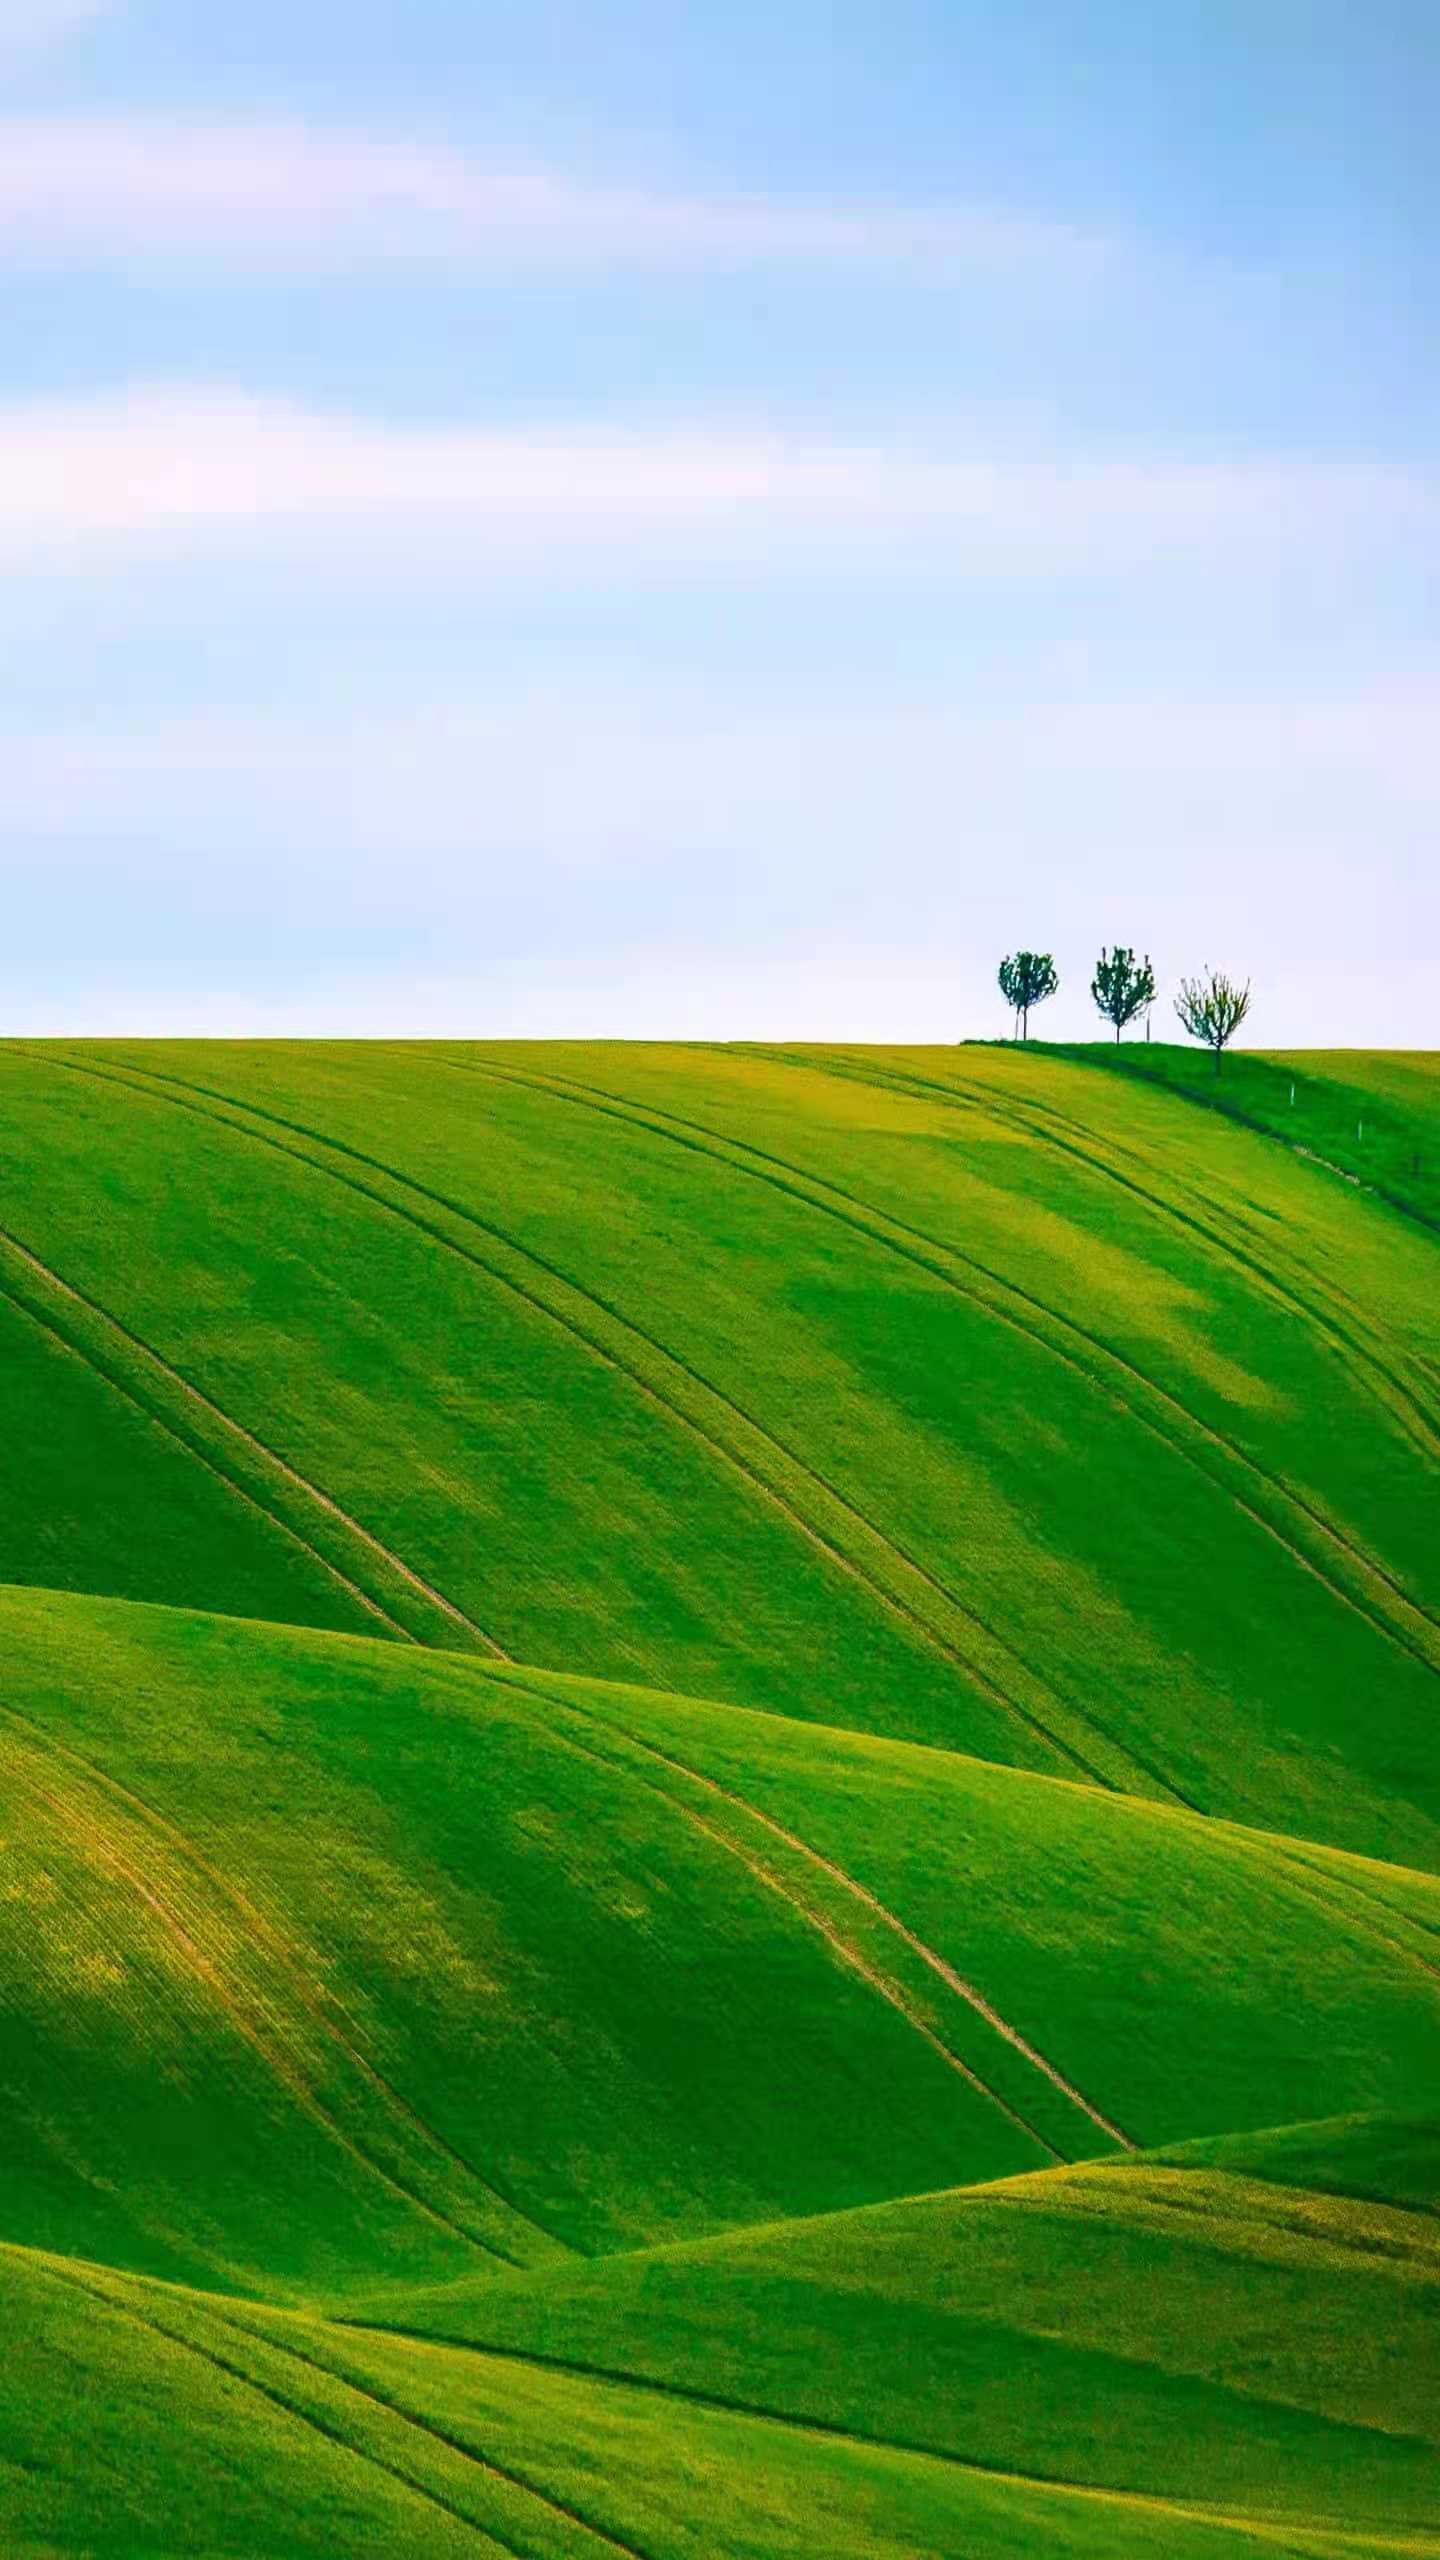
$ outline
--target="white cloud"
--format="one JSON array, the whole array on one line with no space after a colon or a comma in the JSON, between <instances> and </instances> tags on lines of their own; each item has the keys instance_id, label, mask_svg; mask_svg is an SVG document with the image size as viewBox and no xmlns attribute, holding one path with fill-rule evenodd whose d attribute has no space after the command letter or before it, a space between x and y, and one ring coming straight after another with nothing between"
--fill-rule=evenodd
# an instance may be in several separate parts
<instances>
[{"instance_id":1,"label":"white cloud","mask_svg":"<svg viewBox=\"0 0 1440 2560\"><path fill-rule=\"evenodd\" d=\"M86 117L0 119L0 255L28 263L222 262L247 269L283 262L289 272L359 259L426 259L460 263L597 262L686 267L758 262L915 264L943 269L1058 262L1068 271L1108 255L1108 244L1076 227L980 207L830 204L757 197L708 197L593 184L542 171L490 167L448 147L291 126Z\"/></svg>"},{"instance_id":2,"label":"white cloud","mask_svg":"<svg viewBox=\"0 0 1440 2560\"><path fill-rule=\"evenodd\" d=\"M0 556L46 558L116 541L166 544L273 536L292 544L393 544L415 566L427 539L447 561L460 551L498 561L571 560L580 544L623 544L627 563L812 543L829 556L907 540L951 566L986 570L1123 567L1178 551L1250 555L1259 546L1322 547L1433 536L1440 523L1440 485L1420 473L1378 465L1073 457L1064 461L844 444L764 432L680 433L400 427L200 389L173 389L0 410Z\"/></svg>"}]
</instances>

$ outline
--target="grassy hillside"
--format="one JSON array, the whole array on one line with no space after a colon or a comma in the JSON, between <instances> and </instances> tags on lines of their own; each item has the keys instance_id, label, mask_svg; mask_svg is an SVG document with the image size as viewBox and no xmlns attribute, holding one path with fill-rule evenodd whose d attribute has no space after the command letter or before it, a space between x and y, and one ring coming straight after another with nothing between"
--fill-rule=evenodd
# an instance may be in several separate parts
<instances>
[{"instance_id":1,"label":"grassy hillside","mask_svg":"<svg viewBox=\"0 0 1440 2560\"><path fill-rule=\"evenodd\" d=\"M269 1547L270 1614L353 1627L359 1602L419 1637L942 1744L1424 1864L1436 1855L1434 1520L1433 1246L1428 1236L1261 1138L1081 1069L989 1051L808 1058L798 1067L733 1053L246 1048L62 1051L9 1047L0 1058L8 1233L0 1281L68 1341L112 1404L151 1411L155 1451L189 1450L196 1505L189 1600L246 1611L262 1568L229 1527L237 1506ZM84 1586L171 1600L149 1468L90 1474ZM0 1570L35 1579L33 1536L0 1522ZM9 1505L30 1516L24 1442L10 1451Z\"/></svg>"},{"instance_id":2,"label":"grassy hillside","mask_svg":"<svg viewBox=\"0 0 1440 2560\"><path fill-rule=\"evenodd\" d=\"M1170 2499L1083 2486L951 2459L643 2384L223 2304L88 2267L0 2249L0 2295L17 2348L0 2367L0 2412L28 2454L7 2495L16 2549L126 2555L157 2549L156 2524L183 2512L186 2549L261 2555L375 2551L433 2560L506 2553L530 2559L726 2560L913 2560L936 2552L978 2560L1231 2560L1379 2560L1382 2554L1433 2560L1440 2542L1427 2528L1251 2514L1236 2497ZM103 2387L75 2393L68 2377L103 2362ZM1375 2446L1376 2464L1399 2482L1405 2457Z\"/></svg>"},{"instance_id":3,"label":"grassy hillside","mask_svg":"<svg viewBox=\"0 0 1440 2560\"><path fill-rule=\"evenodd\" d=\"M8 2237L53 2250L87 2217L86 2252L151 2273L336 2302L377 2276L512 2266L879 2198L1318 2109L1414 2110L1440 2077L1429 1933L1440 1932L1440 1879L1405 1875L1406 1911L1376 1906L1356 1860L948 1754L735 1710L481 1665L463 1656L32 1593L0 1593L5 1679L0 1766L24 1823L11 1849L9 2015L1 2066L10 2134Z\"/></svg>"},{"instance_id":4,"label":"grassy hillside","mask_svg":"<svg viewBox=\"0 0 1440 2560\"><path fill-rule=\"evenodd\" d=\"M1210 1054L1179 1045L1132 1042L1066 1052L1133 1077L1149 1077L1205 1106L1269 1136L1404 1213L1440 1230L1440 1062L1434 1053L1321 1051L1276 1053L1230 1052L1217 1074Z\"/></svg>"},{"instance_id":5,"label":"grassy hillside","mask_svg":"<svg viewBox=\"0 0 1440 2560\"><path fill-rule=\"evenodd\" d=\"M1220 2477L1235 2505L1353 2512L1398 2526L1434 2508L1440 2419L1433 2393L1433 2325L1440 2310L1440 2228L1432 2210L1415 2211L1269 2182L1261 2136L1249 2175L1146 2161L1052 2170L1013 2180L497 2284L468 2281L379 2303L376 2314L415 2332L536 2359L576 2373L602 2371L1022 2473L1209 2500ZM1409 2135L1409 2164L1440 2197L1440 2130ZM1322 2178L1328 2126L1310 2133Z\"/></svg>"},{"instance_id":6,"label":"grassy hillside","mask_svg":"<svg viewBox=\"0 0 1440 2560\"><path fill-rule=\"evenodd\" d=\"M1439 1290L1424 1178L1440 1076L1427 1060L1229 1060L1226 1110L1179 1052L7 1043L0 1058L0 2098L5 2110L0 2388L0 2549L157 2553L181 2499L195 2551L858 2554L1439 2552L1436 2093L1440 2089ZM1375 1151L1353 1181L1340 1123L1352 1109Z\"/></svg>"}]
</instances>

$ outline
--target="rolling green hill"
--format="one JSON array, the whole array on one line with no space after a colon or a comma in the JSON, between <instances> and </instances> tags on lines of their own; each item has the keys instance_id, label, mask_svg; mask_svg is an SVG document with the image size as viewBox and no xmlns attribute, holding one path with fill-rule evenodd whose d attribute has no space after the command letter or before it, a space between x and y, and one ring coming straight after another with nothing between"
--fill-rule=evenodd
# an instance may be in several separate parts
<instances>
[{"instance_id":1,"label":"rolling green hill","mask_svg":"<svg viewBox=\"0 0 1440 2560\"><path fill-rule=\"evenodd\" d=\"M1139 2161L1067 2168L609 2261L528 2281L466 2281L378 2305L385 2321L577 2373L608 2371L663 2387L1036 2477L1085 2478L1124 2490L1207 2500L1221 2476L1238 2506L1283 2499L1301 2514L1322 2512L1338 2495L1401 2526L1434 2499L1440 2420L1433 2395L1432 2328L1440 2303L1440 2135L1363 2117L1318 2129L1324 2178L1326 2141L1398 2129L1431 2201L1421 2212L1269 2181L1266 2136L1254 2140L1249 2174Z\"/></svg>"},{"instance_id":2,"label":"rolling green hill","mask_svg":"<svg viewBox=\"0 0 1440 2560\"><path fill-rule=\"evenodd\" d=\"M1440 1073L1434 1053L1370 1052L1232 1053L1217 1074L1210 1059L1192 1048L1139 1042L1066 1052L1131 1076L1146 1076L1275 1139L1440 1232Z\"/></svg>"},{"instance_id":3,"label":"rolling green hill","mask_svg":"<svg viewBox=\"0 0 1440 2560\"><path fill-rule=\"evenodd\" d=\"M7 2140L0 2223L0 2550L705 2555L1440 2553L1440 1751L1440 1249L1424 1188L1440 1093L1435 1060L1235 1058L1209 1083L1165 1052L6 1042L0 1046L0 2077ZM1340 1126L1351 1110L1385 1160L1356 1179Z\"/></svg>"}]
</instances>

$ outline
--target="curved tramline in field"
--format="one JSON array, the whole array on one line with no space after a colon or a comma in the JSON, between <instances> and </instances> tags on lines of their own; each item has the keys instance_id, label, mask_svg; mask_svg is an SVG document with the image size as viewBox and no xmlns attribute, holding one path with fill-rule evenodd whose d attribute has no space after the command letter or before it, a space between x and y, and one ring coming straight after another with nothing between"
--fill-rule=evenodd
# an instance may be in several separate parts
<instances>
[{"instance_id":1,"label":"curved tramline in field","mask_svg":"<svg viewBox=\"0 0 1440 2560\"><path fill-rule=\"evenodd\" d=\"M1420 1057L1198 1058L1151 1043L1093 1049L0 1042L0 2322L0 2549L138 2559L175 2545L255 2559L336 2550L631 2560L1243 2560L1440 2553L1440 2144L1439 1267L1427 1168L1440 1126L1440 1068Z\"/></svg>"}]
</instances>

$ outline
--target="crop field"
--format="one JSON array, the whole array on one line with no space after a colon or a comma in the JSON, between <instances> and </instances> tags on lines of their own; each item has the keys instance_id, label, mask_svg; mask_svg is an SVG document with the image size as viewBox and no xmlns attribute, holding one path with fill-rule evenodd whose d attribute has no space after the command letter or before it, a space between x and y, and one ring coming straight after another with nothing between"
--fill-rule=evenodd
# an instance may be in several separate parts
<instances>
[{"instance_id":1,"label":"crop field","mask_svg":"<svg viewBox=\"0 0 1440 2560\"><path fill-rule=\"evenodd\" d=\"M1368 2560L1440 2547L1440 1057L1170 1051L397 1043L26 1043L0 1045L0 2555L515 2556L522 2560Z\"/></svg>"}]
</instances>

